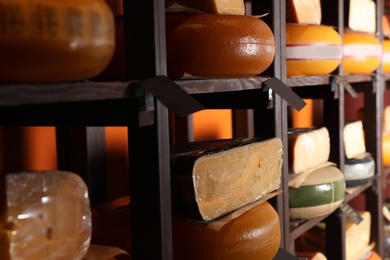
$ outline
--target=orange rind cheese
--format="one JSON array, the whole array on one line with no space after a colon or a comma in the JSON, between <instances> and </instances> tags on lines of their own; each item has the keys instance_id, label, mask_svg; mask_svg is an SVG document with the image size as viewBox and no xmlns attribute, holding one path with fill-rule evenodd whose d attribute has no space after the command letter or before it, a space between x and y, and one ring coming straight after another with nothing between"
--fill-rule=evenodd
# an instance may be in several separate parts
<instances>
[{"instance_id":1,"label":"orange rind cheese","mask_svg":"<svg viewBox=\"0 0 390 260\"><path fill-rule=\"evenodd\" d=\"M255 17L249 16L214 14L176 13L166 13L167 67L168 77L173 78L180 78L187 74L199 77L241 77L258 75L267 69L273 61L275 48L273 33L267 24L263 21Z\"/></svg>"},{"instance_id":2,"label":"orange rind cheese","mask_svg":"<svg viewBox=\"0 0 390 260\"><path fill-rule=\"evenodd\" d=\"M53 82L73 81L87 79L96 75L104 69L111 60L115 47L113 14L104 0L88 0L82 1L70 0L66 1L34 0L0 0L0 49L1 53L0 74L0 82L20 83Z\"/></svg>"},{"instance_id":3,"label":"orange rind cheese","mask_svg":"<svg viewBox=\"0 0 390 260\"><path fill-rule=\"evenodd\" d=\"M333 72L339 65L342 58L342 42L340 36L336 30L329 26L321 25L286 24L286 62L287 76L304 76L323 75Z\"/></svg>"},{"instance_id":4,"label":"orange rind cheese","mask_svg":"<svg viewBox=\"0 0 390 260\"><path fill-rule=\"evenodd\" d=\"M384 73L390 73L390 41L389 39L385 39L382 44L383 48L382 64L382 68Z\"/></svg>"},{"instance_id":5,"label":"orange rind cheese","mask_svg":"<svg viewBox=\"0 0 390 260\"><path fill-rule=\"evenodd\" d=\"M347 73L366 74L374 72L378 68L382 61L382 57L383 53L382 46L378 38L373 34L357 32L350 31L346 31L344 34L344 45L343 52L344 72Z\"/></svg>"}]
</instances>

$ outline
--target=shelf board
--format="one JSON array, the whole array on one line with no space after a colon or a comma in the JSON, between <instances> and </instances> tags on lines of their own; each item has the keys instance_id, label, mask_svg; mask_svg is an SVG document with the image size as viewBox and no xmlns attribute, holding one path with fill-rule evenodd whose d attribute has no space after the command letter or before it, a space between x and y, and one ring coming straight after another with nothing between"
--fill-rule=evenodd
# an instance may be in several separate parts
<instances>
[{"instance_id":1,"label":"shelf board","mask_svg":"<svg viewBox=\"0 0 390 260\"><path fill-rule=\"evenodd\" d=\"M306 76L288 77L287 80L287 86L292 87L314 86L323 85L329 85L331 75L326 75L322 76Z\"/></svg>"}]
</instances>

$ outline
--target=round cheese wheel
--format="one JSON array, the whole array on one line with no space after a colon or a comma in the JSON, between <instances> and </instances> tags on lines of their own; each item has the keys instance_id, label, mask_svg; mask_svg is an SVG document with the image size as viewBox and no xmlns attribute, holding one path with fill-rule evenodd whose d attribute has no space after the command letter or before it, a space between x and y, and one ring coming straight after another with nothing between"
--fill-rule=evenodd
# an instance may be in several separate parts
<instances>
[{"instance_id":1,"label":"round cheese wheel","mask_svg":"<svg viewBox=\"0 0 390 260\"><path fill-rule=\"evenodd\" d=\"M174 259L199 260L234 260L273 259L279 249L280 243L280 224L278 215L274 208L266 201L241 215L237 218L230 221L218 231L213 230L202 225L194 223L178 218L174 218L173 233L173 249Z\"/></svg>"},{"instance_id":2,"label":"round cheese wheel","mask_svg":"<svg viewBox=\"0 0 390 260\"><path fill-rule=\"evenodd\" d=\"M273 61L275 48L273 34L271 30L265 22L253 16L232 15L197 13L166 13L166 20L167 69L169 78L181 78L185 73L193 76L204 77L233 77L252 76L257 75L265 71Z\"/></svg>"},{"instance_id":3,"label":"round cheese wheel","mask_svg":"<svg viewBox=\"0 0 390 260\"><path fill-rule=\"evenodd\" d=\"M344 73L350 73L365 74L374 72L378 68L381 63L382 59L382 46L378 38L373 34L359 32L349 31L345 31L344 34L343 62Z\"/></svg>"},{"instance_id":4,"label":"round cheese wheel","mask_svg":"<svg viewBox=\"0 0 390 260\"><path fill-rule=\"evenodd\" d=\"M342 56L342 41L337 31L330 26L320 25L287 24L286 24L286 64L287 76L303 76L324 75L332 72L338 67L341 62Z\"/></svg>"},{"instance_id":5,"label":"round cheese wheel","mask_svg":"<svg viewBox=\"0 0 390 260\"><path fill-rule=\"evenodd\" d=\"M384 41L383 39L383 49L382 64L382 68L384 73L390 73L390 41L389 39L385 39Z\"/></svg>"},{"instance_id":6,"label":"round cheese wheel","mask_svg":"<svg viewBox=\"0 0 390 260\"><path fill-rule=\"evenodd\" d=\"M73 81L91 78L101 72L111 60L115 46L113 14L104 0L86 0L82 1L72 0L60 0L56 1L46 0L14 0L14 1L0 1L0 82L20 83L55 82Z\"/></svg>"},{"instance_id":7,"label":"round cheese wheel","mask_svg":"<svg viewBox=\"0 0 390 260\"><path fill-rule=\"evenodd\" d=\"M346 182L346 187L353 187L361 185L367 183L371 180L375 173L375 162L370 154L362 154L364 155L349 159L347 157L345 161L344 174Z\"/></svg>"},{"instance_id":8,"label":"round cheese wheel","mask_svg":"<svg viewBox=\"0 0 390 260\"><path fill-rule=\"evenodd\" d=\"M390 166L390 133L389 133L382 135L382 153L383 165L388 166Z\"/></svg>"},{"instance_id":9,"label":"round cheese wheel","mask_svg":"<svg viewBox=\"0 0 390 260\"><path fill-rule=\"evenodd\" d=\"M174 259L180 260L183 259L216 260L221 259L225 260L236 259L244 260L263 259L273 259L277 252L280 246L280 223L278 214L275 210L267 201L247 211L242 215L226 224L220 231L216 231L200 224L191 222L186 220L180 216L174 214L172 219L173 239L173 249ZM130 197L123 197L102 204L92 210L92 226L93 230L91 243L104 245L115 246L124 249L131 255L130 218ZM117 259L131 259L131 256L121 256Z\"/></svg>"},{"instance_id":10,"label":"round cheese wheel","mask_svg":"<svg viewBox=\"0 0 390 260\"><path fill-rule=\"evenodd\" d=\"M326 215L332 213L341 204L345 197L346 183L343 173L335 166L325 166L314 171L307 177L299 188L289 187L289 196L290 218L293 219L309 219Z\"/></svg>"}]
</instances>

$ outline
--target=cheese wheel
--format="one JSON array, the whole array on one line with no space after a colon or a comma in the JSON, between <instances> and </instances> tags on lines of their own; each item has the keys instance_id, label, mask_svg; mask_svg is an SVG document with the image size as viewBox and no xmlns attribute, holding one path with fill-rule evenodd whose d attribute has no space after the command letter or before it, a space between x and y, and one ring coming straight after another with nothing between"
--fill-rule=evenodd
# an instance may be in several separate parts
<instances>
[{"instance_id":1,"label":"cheese wheel","mask_svg":"<svg viewBox=\"0 0 390 260\"><path fill-rule=\"evenodd\" d=\"M289 187L289 198L290 218L295 219L309 219L326 215L334 211L342 202L344 200L346 187L344 176L338 168L334 166L326 166L316 170L307 177L299 188Z\"/></svg>"},{"instance_id":2,"label":"cheese wheel","mask_svg":"<svg viewBox=\"0 0 390 260\"><path fill-rule=\"evenodd\" d=\"M271 260L276 254L280 245L280 226L279 217L276 211L268 202L264 202L248 211L239 217L230 221L219 231L214 230L193 222L188 221L177 215L173 215L172 223L173 237L173 251L174 259L180 260L184 259L189 260L193 259L206 260L217 260L221 259L226 260L236 259L249 260L258 259ZM131 259L130 205L130 198L127 196L110 201L98 206L92 210L92 223L94 231L92 235L92 243L119 247L128 252L130 256L120 256L124 259Z\"/></svg>"},{"instance_id":3,"label":"cheese wheel","mask_svg":"<svg viewBox=\"0 0 390 260\"><path fill-rule=\"evenodd\" d=\"M382 136L382 153L383 165L388 166L390 166L390 133L388 133Z\"/></svg>"},{"instance_id":4,"label":"cheese wheel","mask_svg":"<svg viewBox=\"0 0 390 260\"><path fill-rule=\"evenodd\" d=\"M375 173L375 162L370 154L366 153L366 154L361 155L351 159L347 158L345 162L344 173L346 181L346 187L353 187L367 183L371 180Z\"/></svg>"},{"instance_id":5,"label":"cheese wheel","mask_svg":"<svg viewBox=\"0 0 390 260\"><path fill-rule=\"evenodd\" d=\"M274 38L272 31L266 23L260 19L250 16L213 14L187 13L166 13L167 65L168 77L173 78L181 78L186 73L193 76L204 77L231 77L252 76L260 74L270 66L273 60L275 51Z\"/></svg>"},{"instance_id":6,"label":"cheese wheel","mask_svg":"<svg viewBox=\"0 0 390 260\"><path fill-rule=\"evenodd\" d=\"M87 0L83 1L69 0L52 1L48 0L0 0L0 48L1 52L0 75L0 82L17 83L57 82L81 80L90 78L101 72L108 64L112 57L115 45L113 15L104 0Z\"/></svg>"},{"instance_id":7,"label":"cheese wheel","mask_svg":"<svg viewBox=\"0 0 390 260\"><path fill-rule=\"evenodd\" d=\"M304 76L323 75L333 72L339 65L342 58L342 42L340 36L331 26L319 25L286 24L286 62L287 76Z\"/></svg>"},{"instance_id":8,"label":"cheese wheel","mask_svg":"<svg viewBox=\"0 0 390 260\"><path fill-rule=\"evenodd\" d=\"M390 41L389 39L385 39L384 41L383 39L383 49L382 64L382 68L384 73L390 73Z\"/></svg>"},{"instance_id":9,"label":"cheese wheel","mask_svg":"<svg viewBox=\"0 0 390 260\"><path fill-rule=\"evenodd\" d=\"M343 68L345 73L350 73L365 74L374 72L378 68L381 63L382 59L382 46L377 37L373 34L350 31L345 31L344 34L343 63L344 62Z\"/></svg>"},{"instance_id":10,"label":"cheese wheel","mask_svg":"<svg viewBox=\"0 0 390 260\"><path fill-rule=\"evenodd\" d=\"M195 9L202 12L214 14L227 14L240 15L244 15L245 11L244 0L228 0L230 1L222 0L176 0L177 3L181 5Z\"/></svg>"},{"instance_id":11,"label":"cheese wheel","mask_svg":"<svg viewBox=\"0 0 390 260\"><path fill-rule=\"evenodd\" d=\"M267 201L249 210L239 217L230 221L219 231L212 230L202 225L197 224L175 217L173 229L173 249L174 259L181 260L181 259L192 260L248 260L259 259L270 260L274 258L280 246L280 226L278 214Z\"/></svg>"}]
</instances>

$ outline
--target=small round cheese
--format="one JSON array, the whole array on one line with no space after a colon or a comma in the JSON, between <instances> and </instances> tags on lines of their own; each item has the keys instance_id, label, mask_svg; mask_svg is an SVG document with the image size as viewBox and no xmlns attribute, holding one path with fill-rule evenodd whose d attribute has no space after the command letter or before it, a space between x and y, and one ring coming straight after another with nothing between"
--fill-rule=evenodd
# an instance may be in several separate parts
<instances>
[{"instance_id":1,"label":"small round cheese","mask_svg":"<svg viewBox=\"0 0 390 260\"><path fill-rule=\"evenodd\" d=\"M344 174L346 181L346 187L353 187L361 185L366 183L371 180L375 173L375 162L371 155L367 153L351 159L346 158L344 170Z\"/></svg>"},{"instance_id":2,"label":"small round cheese","mask_svg":"<svg viewBox=\"0 0 390 260\"><path fill-rule=\"evenodd\" d=\"M287 24L286 27L286 62L287 76L305 76L322 75L330 73L338 67L342 58L342 42L340 36L331 26L319 25Z\"/></svg>"},{"instance_id":3,"label":"small round cheese","mask_svg":"<svg viewBox=\"0 0 390 260\"><path fill-rule=\"evenodd\" d=\"M383 49L382 64L382 68L384 73L390 73L390 39L384 39L383 42Z\"/></svg>"},{"instance_id":4,"label":"small round cheese","mask_svg":"<svg viewBox=\"0 0 390 260\"><path fill-rule=\"evenodd\" d=\"M60 0L56 1L46 0L14 0L14 1L0 1L0 82L19 83L57 82L83 80L90 78L98 74L107 66L111 59L115 48L113 14L104 0L87 0L83 1L69 0Z\"/></svg>"},{"instance_id":5,"label":"small round cheese","mask_svg":"<svg viewBox=\"0 0 390 260\"><path fill-rule=\"evenodd\" d=\"M381 63L382 59L382 46L378 38L373 34L350 31L346 31L344 34L344 38L343 59L344 65L343 65L345 73L350 73L365 74L374 72L378 68Z\"/></svg>"},{"instance_id":6,"label":"small round cheese","mask_svg":"<svg viewBox=\"0 0 390 260\"><path fill-rule=\"evenodd\" d=\"M250 16L195 13L166 13L166 20L167 69L169 78L181 78L185 73L192 76L205 77L233 77L252 76L257 75L265 71L271 64L273 60L275 50L273 33L266 23L260 19Z\"/></svg>"}]
</instances>

